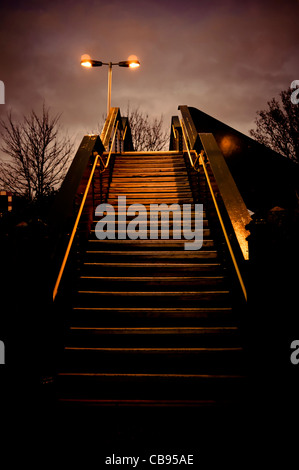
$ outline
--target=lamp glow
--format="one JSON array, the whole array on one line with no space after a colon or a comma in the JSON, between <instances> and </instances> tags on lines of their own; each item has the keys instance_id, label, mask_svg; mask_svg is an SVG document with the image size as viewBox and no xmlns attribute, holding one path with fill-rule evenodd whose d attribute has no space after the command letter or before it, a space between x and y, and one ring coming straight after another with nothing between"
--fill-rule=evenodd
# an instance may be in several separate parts
<instances>
[{"instance_id":1,"label":"lamp glow","mask_svg":"<svg viewBox=\"0 0 299 470\"><path fill-rule=\"evenodd\" d=\"M87 60L83 60L82 62L81 60L81 64L83 67L90 68L92 67L91 61Z\"/></svg>"},{"instance_id":2,"label":"lamp glow","mask_svg":"<svg viewBox=\"0 0 299 470\"><path fill-rule=\"evenodd\" d=\"M140 66L140 62L138 61L130 61L129 66L131 68L136 68Z\"/></svg>"}]
</instances>

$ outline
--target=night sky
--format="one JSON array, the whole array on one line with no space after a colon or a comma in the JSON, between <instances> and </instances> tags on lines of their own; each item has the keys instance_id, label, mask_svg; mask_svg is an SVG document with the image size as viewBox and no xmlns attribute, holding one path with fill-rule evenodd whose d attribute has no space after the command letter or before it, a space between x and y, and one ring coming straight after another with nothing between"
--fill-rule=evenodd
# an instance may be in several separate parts
<instances>
[{"instance_id":1,"label":"night sky","mask_svg":"<svg viewBox=\"0 0 299 470\"><path fill-rule=\"evenodd\" d=\"M250 1L232 0L57 0L48 1L28 0L0 0L0 78L5 84L5 105L0 105L0 118L10 109L16 117L26 114L33 108L39 111L44 100L54 114L62 113L61 123L77 144L85 133L95 132L106 111L107 99L107 67L87 70L80 66L81 55L87 53L93 58L107 62L125 60L134 53L142 63L138 70L113 67L112 106L119 106L125 116L128 103L153 116L164 115L165 128L169 129L171 116L178 114L177 105L194 106L247 134L254 125L256 111L266 108L267 102L289 86L293 80L299 79L298 62L299 31L298 22L299 0L254 0Z\"/></svg>"}]
</instances>

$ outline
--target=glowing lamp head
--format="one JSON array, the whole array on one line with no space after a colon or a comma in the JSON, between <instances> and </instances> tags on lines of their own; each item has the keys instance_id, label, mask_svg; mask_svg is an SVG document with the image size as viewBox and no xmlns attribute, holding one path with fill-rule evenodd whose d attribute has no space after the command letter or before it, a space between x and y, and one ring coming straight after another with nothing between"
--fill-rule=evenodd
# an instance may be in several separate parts
<instances>
[{"instance_id":1,"label":"glowing lamp head","mask_svg":"<svg viewBox=\"0 0 299 470\"><path fill-rule=\"evenodd\" d=\"M92 60L88 54L85 54L81 56L81 66L85 67L86 68L90 68L100 66L102 66L102 61Z\"/></svg>"},{"instance_id":2,"label":"glowing lamp head","mask_svg":"<svg viewBox=\"0 0 299 470\"><path fill-rule=\"evenodd\" d=\"M91 68L92 66L91 61L89 60L82 60L81 62L81 66L88 68Z\"/></svg>"},{"instance_id":3,"label":"glowing lamp head","mask_svg":"<svg viewBox=\"0 0 299 470\"><path fill-rule=\"evenodd\" d=\"M140 62L137 60L125 60L127 61L122 61L117 64L121 67L123 67L136 68L140 66Z\"/></svg>"},{"instance_id":4,"label":"glowing lamp head","mask_svg":"<svg viewBox=\"0 0 299 470\"><path fill-rule=\"evenodd\" d=\"M129 67L132 68L138 68L140 66L140 62L137 60L131 60L133 61L129 61Z\"/></svg>"}]
</instances>

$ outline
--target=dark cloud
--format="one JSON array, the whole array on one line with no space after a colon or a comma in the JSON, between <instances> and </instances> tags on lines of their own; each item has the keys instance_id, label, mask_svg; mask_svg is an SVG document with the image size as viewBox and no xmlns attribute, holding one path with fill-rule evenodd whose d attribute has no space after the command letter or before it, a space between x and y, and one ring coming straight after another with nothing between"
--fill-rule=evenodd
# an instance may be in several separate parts
<instances>
[{"instance_id":1,"label":"dark cloud","mask_svg":"<svg viewBox=\"0 0 299 470\"><path fill-rule=\"evenodd\" d=\"M78 136L79 141L83 133L95 129L106 109L107 69L84 70L79 64L81 55L88 52L94 58L106 61L124 60L131 54L136 54L143 65L136 71L118 68L113 69L112 104L126 110L128 102L154 115L164 114L167 127L179 104L194 106L246 133L253 124L256 111L265 107L267 101L289 86L292 80L299 79L297 66L298 28L297 22L299 6L298 1L203 1L195 0L173 1L139 0L79 1L73 0L45 2L29 0L25 1L2 1L0 9L1 19L0 42L0 78L6 84L6 105L0 105L1 116L10 108L17 114L22 114L41 105L43 100L56 112L63 112L62 119L70 134Z\"/></svg>"}]
</instances>

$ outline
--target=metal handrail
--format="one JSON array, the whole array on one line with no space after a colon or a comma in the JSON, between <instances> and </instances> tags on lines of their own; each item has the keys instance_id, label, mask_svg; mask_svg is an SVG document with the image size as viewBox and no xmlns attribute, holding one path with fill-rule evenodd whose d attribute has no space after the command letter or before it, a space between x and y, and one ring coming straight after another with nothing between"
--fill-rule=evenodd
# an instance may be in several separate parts
<instances>
[{"instance_id":1,"label":"metal handrail","mask_svg":"<svg viewBox=\"0 0 299 470\"><path fill-rule=\"evenodd\" d=\"M180 120L181 124L186 147L189 155L190 162L195 171L200 171L194 167L194 166L198 159L203 167L205 175L209 188L212 198L217 214L224 236L227 244L238 279L241 286L245 301L247 301L247 293L245 285L237 262L226 230L214 192L212 186L206 167L203 156L204 156L204 150L201 151L199 155L194 149L195 155L196 153L196 158L195 162L193 162L189 148L188 143L182 121Z\"/></svg>"},{"instance_id":2,"label":"metal handrail","mask_svg":"<svg viewBox=\"0 0 299 470\"><path fill-rule=\"evenodd\" d=\"M104 172L107 168L108 168L111 156L114 143L119 121L117 121L116 124L112 141L110 149L106 162L104 162L101 156L97 152L93 152L95 156L99 156L102 166L101 170L100 168L100 173Z\"/></svg>"},{"instance_id":3,"label":"metal handrail","mask_svg":"<svg viewBox=\"0 0 299 470\"><path fill-rule=\"evenodd\" d=\"M80 206L74 225L72 231L67 247L58 275L53 291L53 301L55 300L61 280L68 258L73 242L78 226L82 213L85 203L89 190L94 174L99 156L98 153L95 158L89 178Z\"/></svg>"},{"instance_id":4,"label":"metal handrail","mask_svg":"<svg viewBox=\"0 0 299 470\"><path fill-rule=\"evenodd\" d=\"M175 128L173 124L172 123L172 128L175 139L177 136L178 132Z\"/></svg>"},{"instance_id":5,"label":"metal handrail","mask_svg":"<svg viewBox=\"0 0 299 470\"><path fill-rule=\"evenodd\" d=\"M106 162L104 162L101 156L98 152L93 152L94 160L90 175L84 192L83 196L76 219L69 239L68 243L61 266L57 277L53 291L53 301L55 300L59 287L65 268L71 249L73 242L79 223L83 210L94 174L99 160L101 161L102 167L100 170L100 173L104 172L108 168L116 135L119 121L117 121L115 126L114 133L110 150ZM105 136L107 136L107 132Z\"/></svg>"},{"instance_id":6,"label":"metal handrail","mask_svg":"<svg viewBox=\"0 0 299 470\"><path fill-rule=\"evenodd\" d=\"M200 157L203 157L204 152L203 149L199 155L198 155L196 151L194 150L191 151L194 152L196 157L194 163L191 156L191 152L188 145L186 134L185 125L181 119L180 118L180 122L185 143L191 165L194 170L198 172L200 171L200 168L196 168L195 166L198 160L199 162L200 160ZM203 158L201 159L202 161L203 159Z\"/></svg>"},{"instance_id":7,"label":"metal handrail","mask_svg":"<svg viewBox=\"0 0 299 470\"><path fill-rule=\"evenodd\" d=\"M125 138L127 132L128 126L127 124L124 130L123 129L123 134L122 139L124 142Z\"/></svg>"}]
</instances>

